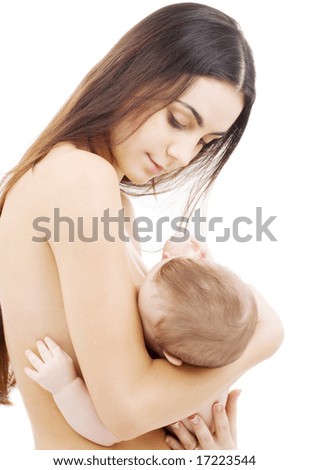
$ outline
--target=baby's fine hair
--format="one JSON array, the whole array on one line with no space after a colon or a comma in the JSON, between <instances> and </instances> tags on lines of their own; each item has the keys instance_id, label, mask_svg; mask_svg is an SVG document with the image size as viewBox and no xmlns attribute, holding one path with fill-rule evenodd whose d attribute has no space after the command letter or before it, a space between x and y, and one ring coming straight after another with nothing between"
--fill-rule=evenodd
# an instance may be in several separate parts
<instances>
[{"instance_id":1,"label":"baby's fine hair","mask_svg":"<svg viewBox=\"0 0 309 470\"><path fill-rule=\"evenodd\" d=\"M236 360L242 354L254 332L258 319L256 301L249 287L236 275L222 266L191 258L176 257L163 264L155 276L154 281L157 286L159 293L156 305L165 313L156 325L154 334L157 350L171 354L188 364L211 368L224 366Z\"/></svg>"}]
</instances>

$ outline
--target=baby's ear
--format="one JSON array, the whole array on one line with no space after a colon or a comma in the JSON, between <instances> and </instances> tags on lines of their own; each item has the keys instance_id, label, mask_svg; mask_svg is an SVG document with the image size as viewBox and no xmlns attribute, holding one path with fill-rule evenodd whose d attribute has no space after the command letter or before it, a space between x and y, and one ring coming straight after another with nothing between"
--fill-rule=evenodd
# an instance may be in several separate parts
<instances>
[{"instance_id":1,"label":"baby's ear","mask_svg":"<svg viewBox=\"0 0 309 470\"><path fill-rule=\"evenodd\" d=\"M182 360L170 354L165 351L163 351L163 354L168 361L172 364L177 366L181 366L182 364Z\"/></svg>"},{"instance_id":2,"label":"baby's ear","mask_svg":"<svg viewBox=\"0 0 309 470\"><path fill-rule=\"evenodd\" d=\"M171 254L170 256L169 252L165 251L163 251L162 259L166 259L171 258Z\"/></svg>"}]
</instances>

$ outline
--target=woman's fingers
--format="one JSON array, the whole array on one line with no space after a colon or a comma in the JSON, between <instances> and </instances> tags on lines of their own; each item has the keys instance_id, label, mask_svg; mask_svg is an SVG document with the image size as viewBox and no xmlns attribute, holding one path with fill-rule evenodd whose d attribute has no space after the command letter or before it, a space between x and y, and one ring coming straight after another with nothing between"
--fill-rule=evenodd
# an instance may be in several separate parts
<instances>
[{"instance_id":1,"label":"woman's fingers","mask_svg":"<svg viewBox=\"0 0 309 470\"><path fill-rule=\"evenodd\" d=\"M221 403L215 403L213 406L213 416L214 430L209 429L205 421L200 415L196 414L192 415L188 419L192 428L191 433L181 421L180 421L168 427L173 430L175 437L171 436L167 436L167 442L171 449L176 450L193 450L197 449L210 450L221 449L223 450L236 449L236 423L237 401L240 394L240 390L234 390L229 395L226 407Z\"/></svg>"},{"instance_id":2,"label":"woman's fingers","mask_svg":"<svg viewBox=\"0 0 309 470\"><path fill-rule=\"evenodd\" d=\"M216 439L218 444L218 448L227 450L235 448L235 444L232 439L229 421L226 413L225 408L222 403L216 403L213 407L214 424L215 428Z\"/></svg>"},{"instance_id":3,"label":"woman's fingers","mask_svg":"<svg viewBox=\"0 0 309 470\"><path fill-rule=\"evenodd\" d=\"M228 398L226 405L226 412L230 425L230 430L232 438L236 446L237 446L237 406L239 395L240 397L241 390L234 390L229 393Z\"/></svg>"},{"instance_id":4,"label":"woman's fingers","mask_svg":"<svg viewBox=\"0 0 309 470\"><path fill-rule=\"evenodd\" d=\"M194 415L190 417L189 416L189 421L193 427L196 437L198 441L199 448L205 450L214 449L216 448L215 443L213 439L213 437L208 427L203 419L198 415Z\"/></svg>"},{"instance_id":5,"label":"woman's fingers","mask_svg":"<svg viewBox=\"0 0 309 470\"><path fill-rule=\"evenodd\" d=\"M166 442L169 447L173 450L184 450L184 448L179 441L172 436L168 435L167 437L166 435Z\"/></svg>"},{"instance_id":6,"label":"woman's fingers","mask_svg":"<svg viewBox=\"0 0 309 470\"><path fill-rule=\"evenodd\" d=\"M180 421L171 425L173 431L179 440L184 449L188 450L192 450L196 448L197 442L196 438L191 434L181 421Z\"/></svg>"}]
</instances>

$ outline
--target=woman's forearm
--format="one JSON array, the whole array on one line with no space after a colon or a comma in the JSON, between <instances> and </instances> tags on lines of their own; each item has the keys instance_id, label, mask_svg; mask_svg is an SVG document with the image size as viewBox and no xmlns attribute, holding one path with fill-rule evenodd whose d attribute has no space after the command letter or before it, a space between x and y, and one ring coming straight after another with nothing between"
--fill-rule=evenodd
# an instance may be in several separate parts
<instances>
[{"instance_id":1,"label":"woman's forearm","mask_svg":"<svg viewBox=\"0 0 309 470\"><path fill-rule=\"evenodd\" d=\"M283 327L278 316L257 291L253 289L257 300L260 319L255 333L244 354L235 362L219 369L206 369L190 366L176 367L164 360L157 360L153 361L147 373L141 379L127 396L125 415L111 423L106 423L108 427L123 440L128 440L156 428L160 428L194 413L201 404L212 404L220 393L226 389L250 368L274 354L281 344L283 337Z\"/></svg>"},{"instance_id":2,"label":"woman's forearm","mask_svg":"<svg viewBox=\"0 0 309 470\"><path fill-rule=\"evenodd\" d=\"M128 430L125 423L120 423L121 427L118 431L124 440L132 438L151 430L165 426L196 412L199 406L207 404L211 405L216 399L218 395L241 376L245 371L240 363L231 365L220 369L205 369L188 366L173 367L171 371L169 363L164 360L156 360L148 374L144 379L144 384L135 390L135 400L132 405L132 424Z\"/></svg>"}]
</instances>

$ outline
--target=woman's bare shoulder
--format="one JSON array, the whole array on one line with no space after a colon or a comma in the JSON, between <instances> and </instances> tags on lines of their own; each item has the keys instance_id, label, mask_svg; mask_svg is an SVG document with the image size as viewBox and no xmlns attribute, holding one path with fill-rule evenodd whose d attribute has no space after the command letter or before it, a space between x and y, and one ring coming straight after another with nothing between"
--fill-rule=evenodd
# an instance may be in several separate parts
<instances>
[{"instance_id":1,"label":"woman's bare shoulder","mask_svg":"<svg viewBox=\"0 0 309 470\"><path fill-rule=\"evenodd\" d=\"M119 184L117 174L113 166L105 159L91 152L79 149L72 145L64 143L54 148L33 168L32 176L35 182L39 185L42 190L42 195L45 194L49 198L57 199L57 195L63 195L71 190L80 189L80 191L92 185L92 189L99 188L104 189L107 185L107 181L109 189L112 186L119 191Z\"/></svg>"},{"instance_id":2,"label":"woman's bare shoulder","mask_svg":"<svg viewBox=\"0 0 309 470\"><path fill-rule=\"evenodd\" d=\"M34 168L34 174L44 178L52 182L56 177L56 182L59 183L62 181L79 181L80 183L87 180L87 176L93 176L98 173L118 181L116 172L112 165L106 160L98 155L88 151L79 149L73 145L68 143L64 143L53 148Z\"/></svg>"}]
</instances>

